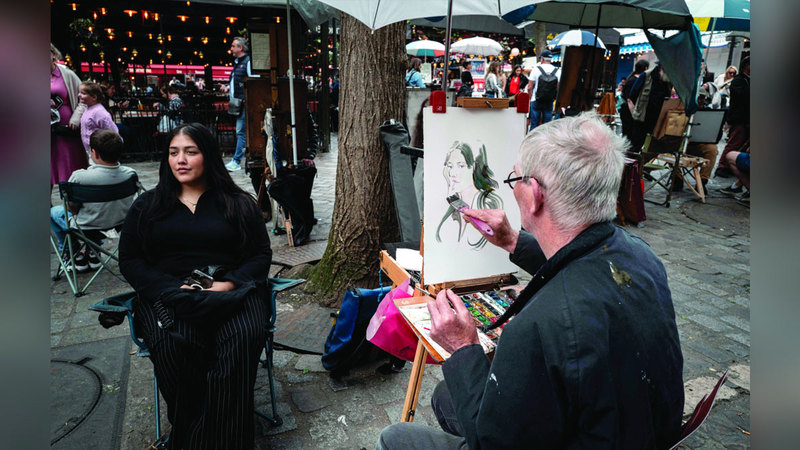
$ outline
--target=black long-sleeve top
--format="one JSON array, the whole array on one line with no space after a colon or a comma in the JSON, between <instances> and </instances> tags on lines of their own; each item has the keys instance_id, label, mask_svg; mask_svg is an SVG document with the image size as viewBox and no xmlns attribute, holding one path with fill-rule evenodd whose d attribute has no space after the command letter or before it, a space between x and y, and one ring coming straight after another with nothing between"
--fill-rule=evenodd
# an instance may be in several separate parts
<instances>
[{"instance_id":1,"label":"black long-sleeve top","mask_svg":"<svg viewBox=\"0 0 800 450\"><path fill-rule=\"evenodd\" d=\"M244 211L247 234L246 244L241 248L238 230L223 217L224 205L207 191L199 198L194 215L184 204L179 204L169 216L154 223L150 233L150 244L147 252L137 232L143 207L153 196L152 190L140 196L130 209L121 233L119 249L121 273L142 298L154 301L166 290L180 287L192 270L204 268L210 265L219 265L228 270L221 279L233 282L237 288L247 281L266 284L272 253L269 239L262 216L253 208L251 212Z\"/></svg>"},{"instance_id":2,"label":"black long-sleeve top","mask_svg":"<svg viewBox=\"0 0 800 450\"><path fill-rule=\"evenodd\" d=\"M470 448L666 448L678 440L684 399L682 375L682 356L671 298L663 265L643 241L607 223L591 226L546 262L537 242L530 234L523 232L510 259L535 276L530 283L542 285L529 302L503 329L493 361L489 361L479 344L458 349L442 366L458 419Z\"/></svg>"},{"instance_id":3,"label":"black long-sleeve top","mask_svg":"<svg viewBox=\"0 0 800 450\"><path fill-rule=\"evenodd\" d=\"M743 124L749 127L750 121L750 105L749 76L743 73L739 73L730 83L730 95L731 97L730 106L727 117L727 122L731 125L736 125Z\"/></svg>"}]
</instances>

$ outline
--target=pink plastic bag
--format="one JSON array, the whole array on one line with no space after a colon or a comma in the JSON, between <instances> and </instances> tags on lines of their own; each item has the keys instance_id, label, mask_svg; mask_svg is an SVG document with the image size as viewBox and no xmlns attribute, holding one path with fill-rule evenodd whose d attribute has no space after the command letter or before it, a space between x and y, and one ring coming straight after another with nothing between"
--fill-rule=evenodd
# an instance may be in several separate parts
<instances>
[{"instance_id":1,"label":"pink plastic bag","mask_svg":"<svg viewBox=\"0 0 800 450\"><path fill-rule=\"evenodd\" d=\"M408 298L412 296L409 292L409 279L397 286L384 297L370 321L366 333L367 340L392 355L407 361L413 361L416 351L418 339L408 324L394 304L393 299ZM427 359L427 364L440 364L428 354Z\"/></svg>"}]
</instances>

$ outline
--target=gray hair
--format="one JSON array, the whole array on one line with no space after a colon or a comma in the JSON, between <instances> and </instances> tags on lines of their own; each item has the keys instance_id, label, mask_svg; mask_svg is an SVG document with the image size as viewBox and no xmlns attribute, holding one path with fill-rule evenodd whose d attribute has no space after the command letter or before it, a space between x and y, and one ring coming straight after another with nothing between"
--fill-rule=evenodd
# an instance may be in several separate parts
<instances>
[{"instance_id":1,"label":"gray hair","mask_svg":"<svg viewBox=\"0 0 800 450\"><path fill-rule=\"evenodd\" d=\"M246 38L239 36L233 38L233 41L242 47L244 52L249 52L249 46L248 46Z\"/></svg>"},{"instance_id":2,"label":"gray hair","mask_svg":"<svg viewBox=\"0 0 800 450\"><path fill-rule=\"evenodd\" d=\"M53 54L56 58L58 60L62 60L63 58L63 56L61 52L51 43L50 46L50 50L52 55Z\"/></svg>"},{"instance_id":3,"label":"gray hair","mask_svg":"<svg viewBox=\"0 0 800 450\"><path fill-rule=\"evenodd\" d=\"M560 118L537 127L526 136L520 148L519 165L522 174L534 177L545 186L544 191L554 222L563 230L570 230L600 222L612 220L616 214L616 204L624 163L624 153L630 146L628 140L615 134L608 126L603 123L595 112L586 112L577 116Z\"/></svg>"}]
</instances>

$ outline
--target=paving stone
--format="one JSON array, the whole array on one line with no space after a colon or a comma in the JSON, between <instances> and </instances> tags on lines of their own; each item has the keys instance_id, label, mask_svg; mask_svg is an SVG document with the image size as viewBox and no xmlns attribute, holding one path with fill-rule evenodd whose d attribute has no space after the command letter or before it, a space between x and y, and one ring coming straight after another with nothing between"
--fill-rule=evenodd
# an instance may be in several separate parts
<instances>
[{"instance_id":1,"label":"paving stone","mask_svg":"<svg viewBox=\"0 0 800 450\"><path fill-rule=\"evenodd\" d=\"M69 319L51 319L50 323L51 333L59 333L63 331Z\"/></svg>"},{"instance_id":2,"label":"paving stone","mask_svg":"<svg viewBox=\"0 0 800 450\"><path fill-rule=\"evenodd\" d=\"M720 377L704 377L706 376L692 379L684 383L684 391L685 395L684 408L684 416L691 414L697 404L703 397L711 392L718 381ZM723 384L717 392L717 401L729 399L737 395L735 390Z\"/></svg>"},{"instance_id":3,"label":"paving stone","mask_svg":"<svg viewBox=\"0 0 800 450\"><path fill-rule=\"evenodd\" d=\"M314 377L308 374L299 374L295 372L290 372L286 374L287 380L290 384L295 384L306 383L314 380Z\"/></svg>"},{"instance_id":4,"label":"paving stone","mask_svg":"<svg viewBox=\"0 0 800 450\"><path fill-rule=\"evenodd\" d=\"M728 315L724 315L719 317L719 321L720 320L735 327L737 327L749 333L750 331L750 322L737 317Z\"/></svg>"},{"instance_id":5,"label":"paving stone","mask_svg":"<svg viewBox=\"0 0 800 450\"><path fill-rule=\"evenodd\" d=\"M259 369L259 374L257 377L254 389L256 399L265 399L266 402L270 402L270 409L271 407L271 398L267 369ZM284 393L283 388L283 384L279 379L273 378L273 384L275 391L275 395L276 399L281 399Z\"/></svg>"},{"instance_id":6,"label":"paving stone","mask_svg":"<svg viewBox=\"0 0 800 450\"><path fill-rule=\"evenodd\" d=\"M286 351L277 351L277 350L273 352L273 368L280 368L284 367L291 362L296 360L300 355L292 352Z\"/></svg>"},{"instance_id":7,"label":"paving stone","mask_svg":"<svg viewBox=\"0 0 800 450\"><path fill-rule=\"evenodd\" d=\"M726 336L731 339L733 340L749 347L750 345L750 336L748 332L748 334L742 333L727 333Z\"/></svg>"},{"instance_id":8,"label":"paving stone","mask_svg":"<svg viewBox=\"0 0 800 450\"><path fill-rule=\"evenodd\" d=\"M392 425L400 422L403 414L403 404L401 403L399 404L395 404L385 407L385 412ZM438 427L438 423L434 421L433 424L423 415L415 415L413 422L427 426L432 426L434 425Z\"/></svg>"},{"instance_id":9,"label":"paving stone","mask_svg":"<svg viewBox=\"0 0 800 450\"><path fill-rule=\"evenodd\" d=\"M730 331L732 328L721 323L715 318L699 314L688 316L688 319L708 328L716 332L721 332L719 333Z\"/></svg>"},{"instance_id":10,"label":"paving stone","mask_svg":"<svg viewBox=\"0 0 800 450\"><path fill-rule=\"evenodd\" d=\"M324 411L310 416L308 421L310 426L308 431L314 448L335 448L339 445L347 446L349 442L349 438L346 431L346 427L343 423L338 421L340 416L331 411Z\"/></svg>"},{"instance_id":11,"label":"paving stone","mask_svg":"<svg viewBox=\"0 0 800 450\"><path fill-rule=\"evenodd\" d=\"M70 327L73 329L81 327L94 326L100 326L98 320L98 312L82 310L75 313L72 317L70 321Z\"/></svg>"},{"instance_id":12,"label":"paving stone","mask_svg":"<svg viewBox=\"0 0 800 450\"><path fill-rule=\"evenodd\" d=\"M709 304L707 304L701 301L692 300L685 303L687 306L698 313L707 315L711 317L715 317L722 314L722 310L719 309Z\"/></svg>"},{"instance_id":13,"label":"paving stone","mask_svg":"<svg viewBox=\"0 0 800 450\"><path fill-rule=\"evenodd\" d=\"M319 355L300 355L295 364L294 367L297 370L323 373L327 373L327 370L322 366L321 359Z\"/></svg>"},{"instance_id":14,"label":"paving stone","mask_svg":"<svg viewBox=\"0 0 800 450\"><path fill-rule=\"evenodd\" d=\"M299 410L304 413L312 412L324 408L331 404L317 389L308 389L302 388L300 389L295 389L290 391L290 394L292 401Z\"/></svg>"}]
</instances>

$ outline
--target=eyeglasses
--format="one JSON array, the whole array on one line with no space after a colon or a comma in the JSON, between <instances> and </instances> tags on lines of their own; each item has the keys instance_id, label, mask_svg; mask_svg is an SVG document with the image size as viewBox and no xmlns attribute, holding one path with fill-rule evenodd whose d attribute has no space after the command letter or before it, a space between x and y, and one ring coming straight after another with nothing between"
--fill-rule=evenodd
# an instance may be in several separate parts
<instances>
[{"instance_id":1,"label":"eyeglasses","mask_svg":"<svg viewBox=\"0 0 800 450\"><path fill-rule=\"evenodd\" d=\"M512 170L504 181L504 183L507 183L511 189L514 189L516 182L520 181L527 182L532 178L536 180L538 184L543 188L541 189L546 189L545 184L538 180L536 177L527 175L521 176L515 176L517 171Z\"/></svg>"}]
</instances>

